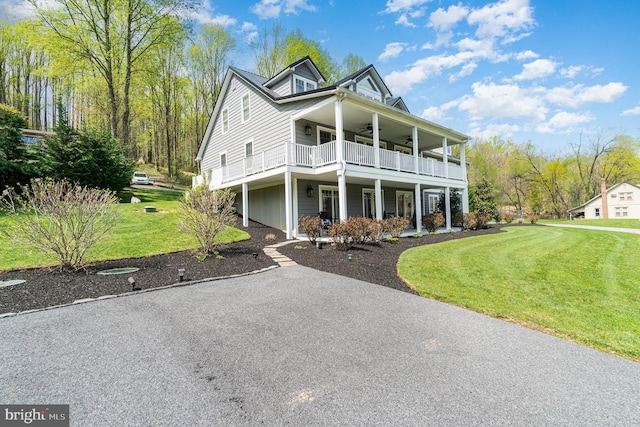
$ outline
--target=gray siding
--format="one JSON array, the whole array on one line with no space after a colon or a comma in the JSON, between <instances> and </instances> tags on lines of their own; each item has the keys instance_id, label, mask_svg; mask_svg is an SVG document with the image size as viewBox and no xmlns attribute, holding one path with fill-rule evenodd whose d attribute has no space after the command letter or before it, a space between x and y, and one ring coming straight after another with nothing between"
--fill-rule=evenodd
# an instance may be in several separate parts
<instances>
[{"instance_id":1,"label":"gray siding","mask_svg":"<svg viewBox=\"0 0 640 427\"><path fill-rule=\"evenodd\" d=\"M202 160L202 171L220 168L220 153L227 151L227 165L244 159L244 144L249 140L253 140L253 150L254 154L280 145L291 140L290 121L291 115L316 103L317 99L289 103L281 105L275 104L261 93L254 90L234 75L229 91L224 95L218 115L215 119L209 142ZM250 120L243 123L242 116L241 99L248 91L250 95ZM229 110L229 132L222 134L222 112L225 108ZM304 136L304 124L297 132Z\"/></svg>"},{"instance_id":2,"label":"gray siding","mask_svg":"<svg viewBox=\"0 0 640 427\"><path fill-rule=\"evenodd\" d=\"M280 230L285 230L286 226L285 207L285 190L284 185L277 185L275 186L249 191L249 217L253 220Z\"/></svg>"},{"instance_id":3,"label":"gray siding","mask_svg":"<svg viewBox=\"0 0 640 427\"><path fill-rule=\"evenodd\" d=\"M317 80L315 76L309 67L306 63L304 63L295 68L295 74L299 76L315 82L317 83Z\"/></svg>"},{"instance_id":4,"label":"gray siding","mask_svg":"<svg viewBox=\"0 0 640 427\"><path fill-rule=\"evenodd\" d=\"M291 77L289 76L285 78L276 84L272 87L270 88L274 91L280 96L287 96L292 94L291 83Z\"/></svg>"}]
</instances>

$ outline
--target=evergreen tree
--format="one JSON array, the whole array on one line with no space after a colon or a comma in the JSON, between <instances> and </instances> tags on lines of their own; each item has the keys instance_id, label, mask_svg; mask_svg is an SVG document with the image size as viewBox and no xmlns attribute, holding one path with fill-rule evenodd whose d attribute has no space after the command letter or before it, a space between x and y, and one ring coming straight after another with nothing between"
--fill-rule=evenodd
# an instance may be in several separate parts
<instances>
[{"instance_id":1,"label":"evergreen tree","mask_svg":"<svg viewBox=\"0 0 640 427\"><path fill-rule=\"evenodd\" d=\"M493 189L491 183L484 174L480 179L479 182L470 188L470 210L488 214L490 218L495 217L498 211L497 206L493 192Z\"/></svg>"}]
</instances>

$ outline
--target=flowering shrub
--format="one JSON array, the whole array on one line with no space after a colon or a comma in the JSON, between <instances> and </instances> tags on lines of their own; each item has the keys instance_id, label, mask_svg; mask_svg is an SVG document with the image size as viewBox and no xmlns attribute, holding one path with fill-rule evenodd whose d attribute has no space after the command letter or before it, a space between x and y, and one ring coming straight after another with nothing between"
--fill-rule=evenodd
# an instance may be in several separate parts
<instances>
[{"instance_id":1,"label":"flowering shrub","mask_svg":"<svg viewBox=\"0 0 640 427\"><path fill-rule=\"evenodd\" d=\"M463 228L466 229L476 230L481 228L486 225L490 218L489 214L482 212L470 212L464 216Z\"/></svg>"},{"instance_id":2,"label":"flowering shrub","mask_svg":"<svg viewBox=\"0 0 640 427\"><path fill-rule=\"evenodd\" d=\"M533 214L528 214L527 217L531 224L535 224L539 219L539 215Z\"/></svg>"},{"instance_id":3,"label":"flowering shrub","mask_svg":"<svg viewBox=\"0 0 640 427\"><path fill-rule=\"evenodd\" d=\"M411 222L410 218L399 217L398 216L387 219L389 226L389 231L392 237L399 238L402 233L408 226Z\"/></svg>"},{"instance_id":4,"label":"flowering shrub","mask_svg":"<svg viewBox=\"0 0 640 427\"><path fill-rule=\"evenodd\" d=\"M515 218L514 214L508 213L502 216L506 223L509 224L513 222Z\"/></svg>"},{"instance_id":5,"label":"flowering shrub","mask_svg":"<svg viewBox=\"0 0 640 427\"><path fill-rule=\"evenodd\" d=\"M425 228L428 232L435 232L437 229L445 224L445 219L442 213L437 212L424 216L422 219L422 223Z\"/></svg>"},{"instance_id":6,"label":"flowering shrub","mask_svg":"<svg viewBox=\"0 0 640 427\"><path fill-rule=\"evenodd\" d=\"M310 242L315 245L317 238L320 237L323 225L322 219L318 216L313 217L309 216L306 216L299 219L299 225L307 236Z\"/></svg>"}]
</instances>

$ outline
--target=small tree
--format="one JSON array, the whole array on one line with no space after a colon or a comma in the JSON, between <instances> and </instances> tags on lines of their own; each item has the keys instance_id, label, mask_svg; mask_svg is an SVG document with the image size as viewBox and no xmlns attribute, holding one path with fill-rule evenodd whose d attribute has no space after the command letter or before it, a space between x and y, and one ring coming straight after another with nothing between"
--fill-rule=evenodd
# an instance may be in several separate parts
<instances>
[{"instance_id":1,"label":"small tree","mask_svg":"<svg viewBox=\"0 0 640 427\"><path fill-rule=\"evenodd\" d=\"M490 181L483 175L477 184L471 188L472 196L470 202L470 210L487 214L489 218L495 217L498 212L497 207L493 193L493 189Z\"/></svg>"},{"instance_id":2,"label":"small tree","mask_svg":"<svg viewBox=\"0 0 640 427\"><path fill-rule=\"evenodd\" d=\"M198 240L203 255L213 254L219 243L217 239L218 235L227 227L234 226L236 219L235 209L233 205L236 195L229 189L209 190L206 185L201 185L183 195L179 207L180 221L177 227L182 231L192 234Z\"/></svg>"},{"instance_id":3,"label":"small tree","mask_svg":"<svg viewBox=\"0 0 640 427\"><path fill-rule=\"evenodd\" d=\"M117 203L117 197L110 191L89 188L63 181L57 182L51 179L39 180L34 178L29 185L20 187L20 196L12 188L4 191L3 206L12 217L14 223L2 232L19 243L31 246L57 259L61 271L70 268L78 269L83 265L86 252L100 240L116 225L119 215L114 208Z\"/></svg>"}]
</instances>

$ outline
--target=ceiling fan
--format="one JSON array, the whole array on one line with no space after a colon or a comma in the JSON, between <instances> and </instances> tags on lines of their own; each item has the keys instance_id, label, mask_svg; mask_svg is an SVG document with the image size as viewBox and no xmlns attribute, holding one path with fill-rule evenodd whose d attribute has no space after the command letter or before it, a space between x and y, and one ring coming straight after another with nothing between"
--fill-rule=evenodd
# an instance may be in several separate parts
<instances>
[{"instance_id":1,"label":"ceiling fan","mask_svg":"<svg viewBox=\"0 0 640 427\"><path fill-rule=\"evenodd\" d=\"M413 140L412 136L407 136L407 138L405 140L405 144L409 144L413 142Z\"/></svg>"},{"instance_id":2,"label":"ceiling fan","mask_svg":"<svg viewBox=\"0 0 640 427\"><path fill-rule=\"evenodd\" d=\"M373 133L373 127L369 122L366 127L362 129L361 128L361 132L364 132ZM380 128L378 128L378 131L382 131L382 129Z\"/></svg>"}]
</instances>

